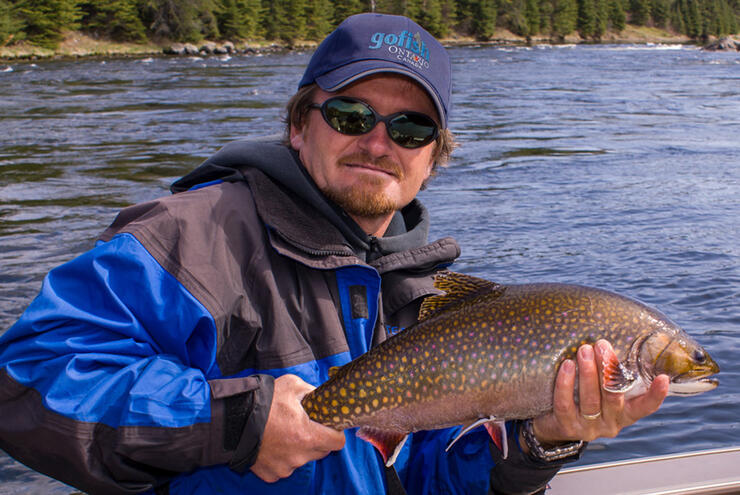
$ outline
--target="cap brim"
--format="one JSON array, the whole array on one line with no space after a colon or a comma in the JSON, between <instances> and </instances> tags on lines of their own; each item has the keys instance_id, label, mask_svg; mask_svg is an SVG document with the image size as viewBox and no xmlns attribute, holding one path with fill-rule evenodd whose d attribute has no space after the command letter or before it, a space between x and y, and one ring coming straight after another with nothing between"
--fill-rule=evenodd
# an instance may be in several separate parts
<instances>
[{"instance_id":1,"label":"cap brim","mask_svg":"<svg viewBox=\"0 0 740 495\"><path fill-rule=\"evenodd\" d=\"M344 65L334 70L316 77L315 81L322 90L329 92L334 92L358 80L373 74L384 73L394 73L406 76L417 82L424 88L431 98L436 108L440 121L440 128L447 129L447 115L442 100L432 85L425 78L401 65L385 60L373 59L371 60L361 60Z\"/></svg>"}]
</instances>

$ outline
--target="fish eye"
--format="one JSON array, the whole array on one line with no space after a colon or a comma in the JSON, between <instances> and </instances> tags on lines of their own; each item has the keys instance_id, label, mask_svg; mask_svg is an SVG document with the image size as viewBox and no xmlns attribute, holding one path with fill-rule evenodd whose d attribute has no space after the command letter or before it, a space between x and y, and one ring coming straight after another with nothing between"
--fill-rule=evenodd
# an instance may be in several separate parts
<instances>
[{"instance_id":1,"label":"fish eye","mask_svg":"<svg viewBox=\"0 0 740 495\"><path fill-rule=\"evenodd\" d=\"M694 351L693 358L697 363L702 364L706 361L706 353L703 351L698 349Z\"/></svg>"}]
</instances>

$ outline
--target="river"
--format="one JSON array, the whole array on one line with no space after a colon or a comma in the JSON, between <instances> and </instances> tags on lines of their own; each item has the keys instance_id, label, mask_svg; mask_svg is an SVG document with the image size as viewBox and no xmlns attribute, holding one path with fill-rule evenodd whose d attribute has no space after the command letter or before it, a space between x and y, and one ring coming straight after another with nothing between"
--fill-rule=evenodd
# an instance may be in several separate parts
<instances>
[{"instance_id":1,"label":"river","mask_svg":"<svg viewBox=\"0 0 740 495\"><path fill-rule=\"evenodd\" d=\"M740 444L740 156L740 55L674 45L586 45L525 48L477 47L451 48L454 87L451 126L462 145L451 164L420 195L433 214L432 238L451 234L460 241L464 253L454 269L500 282L560 281L598 286L631 295L662 310L701 342L721 366L719 389L693 398L669 398L659 412L628 428L616 439L592 442L580 463L585 464ZM9 327L37 293L46 271L88 249L123 206L168 194L168 185L231 140L272 138L282 133L282 107L293 91L311 53L201 58L92 59L4 63L0 72L0 333ZM69 494L74 490L27 469L0 452L0 494Z\"/></svg>"}]
</instances>

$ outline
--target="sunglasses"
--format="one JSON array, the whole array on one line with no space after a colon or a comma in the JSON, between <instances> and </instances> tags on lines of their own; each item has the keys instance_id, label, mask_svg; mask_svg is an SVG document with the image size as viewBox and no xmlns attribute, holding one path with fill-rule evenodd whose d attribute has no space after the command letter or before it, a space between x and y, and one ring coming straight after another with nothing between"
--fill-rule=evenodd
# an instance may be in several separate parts
<instances>
[{"instance_id":1,"label":"sunglasses","mask_svg":"<svg viewBox=\"0 0 740 495\"><path fill-rule=\"evenodd\" d=\"M398 112L386 116L382 116L366 103L358 99L345 96L336 96L328 99L321 104L314 103L309 105L309 109L319 109L326 123L336 131L346 135L360 135L368 133L380 122L384 122L388 134L391 140L404 148L413 149L427 145L438 137L439 131L438 126L432 118L422 113L407 111Z\"/></svg>"}]
</instances>

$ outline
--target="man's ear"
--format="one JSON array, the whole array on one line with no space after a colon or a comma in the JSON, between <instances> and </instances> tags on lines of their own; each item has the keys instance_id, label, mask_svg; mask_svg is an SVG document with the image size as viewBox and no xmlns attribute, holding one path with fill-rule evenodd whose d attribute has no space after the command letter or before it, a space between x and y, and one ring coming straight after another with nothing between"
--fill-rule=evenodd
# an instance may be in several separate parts
<instances>
[{"instance_id":1,"label":"man's ear","mask_svg":"<svg viewBox=\"0 0 740 495\"><path fill-rule=\"evenodd\" d=\"M299 129L295 124L291 124L290 129L290 143L292 148L299 152L303 144L303 137L305 126L305 122Z\"/></svg>"}]
</instances>

